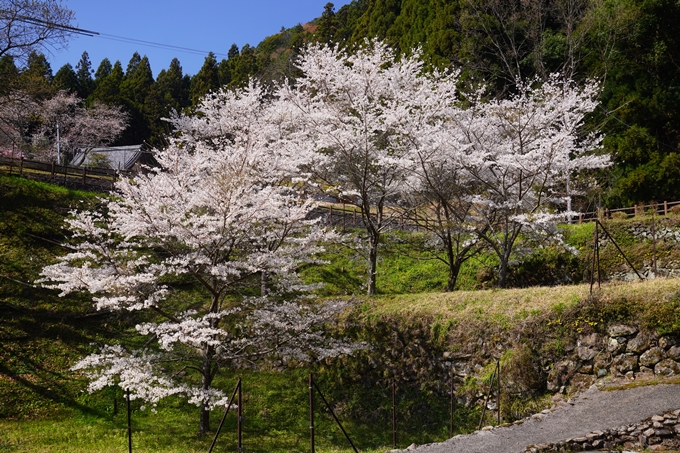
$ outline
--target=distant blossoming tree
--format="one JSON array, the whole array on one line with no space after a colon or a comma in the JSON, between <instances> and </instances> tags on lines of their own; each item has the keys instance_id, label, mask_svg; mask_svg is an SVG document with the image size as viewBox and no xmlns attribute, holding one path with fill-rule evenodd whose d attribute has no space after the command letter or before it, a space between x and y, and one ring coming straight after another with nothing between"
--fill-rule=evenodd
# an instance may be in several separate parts
<instances>
[{"instance_id":1,"label":"distant blossoming tree","mask_svg":"<svg viewBox=\"0 0 680 453\"><path fill-rule=\"evenodd\" d=\"M114 141L127 126L128 116L120 107L97 103L87 107L83 105L83 100L71 93L59 92L52 97L42 100L35 100L21 90L12 90L0 100L0 140L36 157L45 160L55 160L60 157L61 164L66 161L65 157L79 148L88 148L108 144ZM58 145L61 156L58 156Z\"/></svg>"},{"instance_id":2,"label":"distant blossoming tree","mask_svg":"<svg viewBox=\"0 0 680 453\"><path fill-rule=\"evenodd\" d=\"M555 229L557 221L568 216L560 207L568 204L568 181L581 171L606 167L611 162L608 155L598 155L602 137L597 134L583 134L583 120L597 105L598 85L591 81L580 87L558 75L554 75L537 87L525 82L518 83L517 93L508 98L489 102L473 101L474 105L453 119L457 122L453 139L459 144L455 166L464 172L468 187L474 190L465 196L465 200L473 205L469 219L476 224L477 233L497 255L499 262L498 286L502 287L506 284L511 253L520 234L545 233Z\"/></svg>"},{"instance_id":3,"label":"distant blossoming tree","mask_svg":"<svg viewBox=\"0 0 680 453\"><path fill-rule=\"evenodd\" d=\"M419 52L415 49L412 56L398 56L382 42L368 42L354 53L334 47L318 44L307 47L301 54L297 66L302 75L282 98L294 104L298 109L305 126L300 135L299 149L312 153L310 171L327 192L351 200L360 210L367 237L368 265L367 291L369 295L376 292L377 258L381 235L393 226L398 211L387 206L399 200L405 188L405 182L412 170L413 137L424 133L440 122L446 106L454 100L457 73L425 73Z\"/></svg>"},{"instance_id":4,"label":"distant blossoming tree","mask_svg":"<svg viewBox=\"0 0 680 453\"><path fill-rule=\"evenodd\" d=\"M40 125L33 135L34 142L44 142L49 145L42 151L43 156L51 160L58 156L61 163L65 162L64 156L68 155L72 156L78 148L88 149L96 146L107 145L119 137L127 125L128 115L118 106L110 106L97 102L87 107L83 106L83 101L74 94L60 91L53 97L42 102L39 112L40 118ZM59 151L61 155L57 156L57 143L59 143ZM60 131L57 138L57 127Z\"/></svg>"},{"instance_id":5,"label":"distant blossoming tree","mask_svg":"<svg viewBox=\"0 0 680 453\"><path fill-rule=\"evenodd\" d=\"M118 183L116 196L106 200L103 212L79 212L68 222L75 240L74 251L43 270L44 283L67 292L89 290L98 309L151 312L156 318L135 326L138 332L149 337L147 345L131 351L121 346L105 346L73 367L87 372L91 379L90 391L115 384L130 390L133 396L153 403L169 395L180 395L200 407L200 433L209 431L209 409L226 402L226 396L211 384L220 368L272 354L299 359L332 356L352 351L348 342L326 338L321 327L346 306L341 302L313 303L305 298L311 288L300 281L296 272L301 264L313 261L321 242L334 236L306 218L315 204L299 197L298 156L288 154L281 144L286 134L298 127L294 117L283 103L274 101L259 87L253 84L237 92L221 91L203 100L195 116L175 116L170 120L178 133L167 149L155 152L160 168ZM177 293L172 287L192 281L200 288L199 293Z\"/></svg>"}]
</instances>

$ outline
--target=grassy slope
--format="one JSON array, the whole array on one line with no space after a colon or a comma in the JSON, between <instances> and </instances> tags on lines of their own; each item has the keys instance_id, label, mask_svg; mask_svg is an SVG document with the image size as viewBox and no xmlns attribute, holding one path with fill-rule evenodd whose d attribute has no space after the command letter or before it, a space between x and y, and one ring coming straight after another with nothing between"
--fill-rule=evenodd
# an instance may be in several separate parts
<instances>
[{"instance_id":1,"label":"grassy slope","mask_svg":"<svg viewBox=\"0 0 680 453\"><path fill-rule=\"evenodd\" d=\"M122 396L118 394L118 415L113 415L113 392L83 393L85 382L67 369L90 350L90 343L122 341L133 335L128 317L93 315L86 296L59 298L54 293L31 285L42 267L64 250L57 244L63 240L62 217L74 207L97 203L93 195L10 178L0 178L0 434L0 451L52 452L121 451L127 446ZM411 251L409 240L398 237L389 244L381 262L382 296L363 300L352 319L378 328L387 338L402 335L392 322L427 329L480 325L495 326L506 333L526 323L552 323L550 330L568 332L596 328L601 318L626 320L632 317L646 326L665 332L679 332L678 279L626 284L607 284L595 292L597 304L583 305L590 291L587 285L499 290L463 291L447 294L438 292L446 281L445 267ZM304 451L308 450L307 392L305 380L309 369L295 368L280 372L244 373L247 418L245 440L249 451ZM362 451L381 451L391 446L390 420L391 398L387 379L371 375L382 371L349 361L342 370L332 363L315 367L320 383L333 401L344 401L334 407ZM158 414L140 410L139 403L133 403L135 451L191 452L206 451L211 440L195 436L196 408L172 400L160 405ZM448 430L447 400L436 382L426 384L404 378L399 391L399 445L404 447L412 442L422 443L446 439ZM339 249L328 253L333 262L319 269L308 269L308 276L330 282L327 294L361 293L363 278L361 262ZM346 442L328 415L319 410L318 451L348 451ZM493 263L485 258L469 264L464 272L463 287L477 287L476 277ZM234 419L229 417L219 452L235 448ZM590 232L585 225L571 233L576 244L586 244ZM216 383L227 391L234 385L237 373L227 372ZM456 433L472 425L460 409L456 416ZM376 358L367 353L360 358L402 365L388 354ZM456 346L435 338L437 353ZM402 343L409 347L421 339L405 338ZM422 351L428 352L432 345L427 343ZM220 414L213 414L215 427ZM424 327L416 323L423 318Z\"/></svg>"}]
</instances>

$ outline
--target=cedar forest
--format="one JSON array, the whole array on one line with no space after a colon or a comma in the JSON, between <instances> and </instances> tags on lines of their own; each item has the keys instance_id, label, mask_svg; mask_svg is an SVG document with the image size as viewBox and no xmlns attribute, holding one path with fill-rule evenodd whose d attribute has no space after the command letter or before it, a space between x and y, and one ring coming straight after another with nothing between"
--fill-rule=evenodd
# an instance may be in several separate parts
<instances>
[{"instance_id":1,"label":"cedar forest","mask_svg":"<svg viewBox=\"0 0 680 453\"><path fill-rule=\"evenodd\" d=\"M172 110L189 113L196 110L202 96L223 86L243 87L252 76L265 84L297 76L293 61L307 42L333 43L351 49L371 38L383 40L399 54L420 46L428 70L452 66L461 70L460 84L472 84L484 79L489 97L501 97L516 89L515 79L545 78L557 71L580 83L592 78L601 81L600 106L587 119L588 127L604 134L603 150L612 157L614 165L599 175L601 189L580 200L580 208L591 209L598 204L611 208L642 202L680 199L680 67L680 4L670 0L589 0L509 2L497 0L448 1L442 2L415 0L355 0L337 10L328 2L320 17L310 23L286 29L263 40L256 46L230 47L229 58L219 61L210 53L199 72L192 76L183 73L180 61L176 58L154 80L148 59L135 52L125 68L121 62L104 59L95 70L86 52L74 67L68 63L54 73L42 54L32 53L20 64L7 54L0 59L0 71L3 89L20 88L39 101L60 90L69 90L90 105L97 103L124 109L129 124L113 145L146 143L163 147L171 126L161 119L169 117Z\"/></svg>"}]
</instances>

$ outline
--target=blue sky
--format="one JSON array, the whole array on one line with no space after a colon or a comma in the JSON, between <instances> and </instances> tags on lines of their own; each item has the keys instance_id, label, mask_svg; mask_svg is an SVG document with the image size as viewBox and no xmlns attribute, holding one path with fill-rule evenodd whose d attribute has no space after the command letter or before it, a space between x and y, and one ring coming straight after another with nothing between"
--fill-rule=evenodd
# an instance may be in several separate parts
<instances>
[{"instance_id":1,"label":"blue sky","mask_svg":"<svg viewBox=\"0 0 680 453\"><path fill-rule=\"evenodd\" d=\"M71 39L67 50L47 52L47 57L54 73L67 62L75 68L84 50L88 53L95 70L103 58L108 58L113 63L120 59L124 69L135 51L148 56L154 75L168 67L171 60L176 57L180 60L184 72L193 75L200 69L208 51L225 55L234 42L240 47L247 43L255 47L262 39L280 31L281 27L289 28L299 23L304 23L320 16L328 0L230 0L216 1L194 0L114 0L63 0L63 4L76 13L75 24L80 28L95 31L107 36L96 37L75 36ZM192 53L155 47L138 43L121 42L118 37L151 42L197 50L202 52ZM336 10L350 0L333 1Z\"/></svg>"}]
</instances>

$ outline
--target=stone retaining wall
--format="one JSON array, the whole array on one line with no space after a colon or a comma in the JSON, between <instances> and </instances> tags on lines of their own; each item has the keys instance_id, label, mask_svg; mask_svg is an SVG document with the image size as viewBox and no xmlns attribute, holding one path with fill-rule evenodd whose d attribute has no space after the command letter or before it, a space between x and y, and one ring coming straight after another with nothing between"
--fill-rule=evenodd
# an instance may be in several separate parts
<instances>
[{"instance_id":1,"label":"stone retaining wall","mask_svg":"<svg viewBox=\"0 0 680 453\"><path fill-rule=\"evenodd\" d=\"M589 387L597 379L609 375L626 377L633 381L639 374L669 376L680 374L680 338L673 336L659 336L653 333L641 332L634 326L617 324L609 326L606 337L596 333L580 336L572 359L563 360L554 364L548 375L547 386L548 391L564 391L566 385L582 389Z\"/></svg>"},{"instance_id":2,"label":"stone retaining wall","mask_svg":"<svg viewBox=\"0 0 680 453\"><path fill-rule=\"evenodd\" d=\"M680 449L680 409L673 412L657 415L638 423L602 431L594 431L582 437L565 440L561 442L549 444L539 444L528 446L524 453L551 453L571 451L598 450L607 449L612 450L621 449L646 449L650 451L659 451Z\"/></svg>"}]
</instances>

